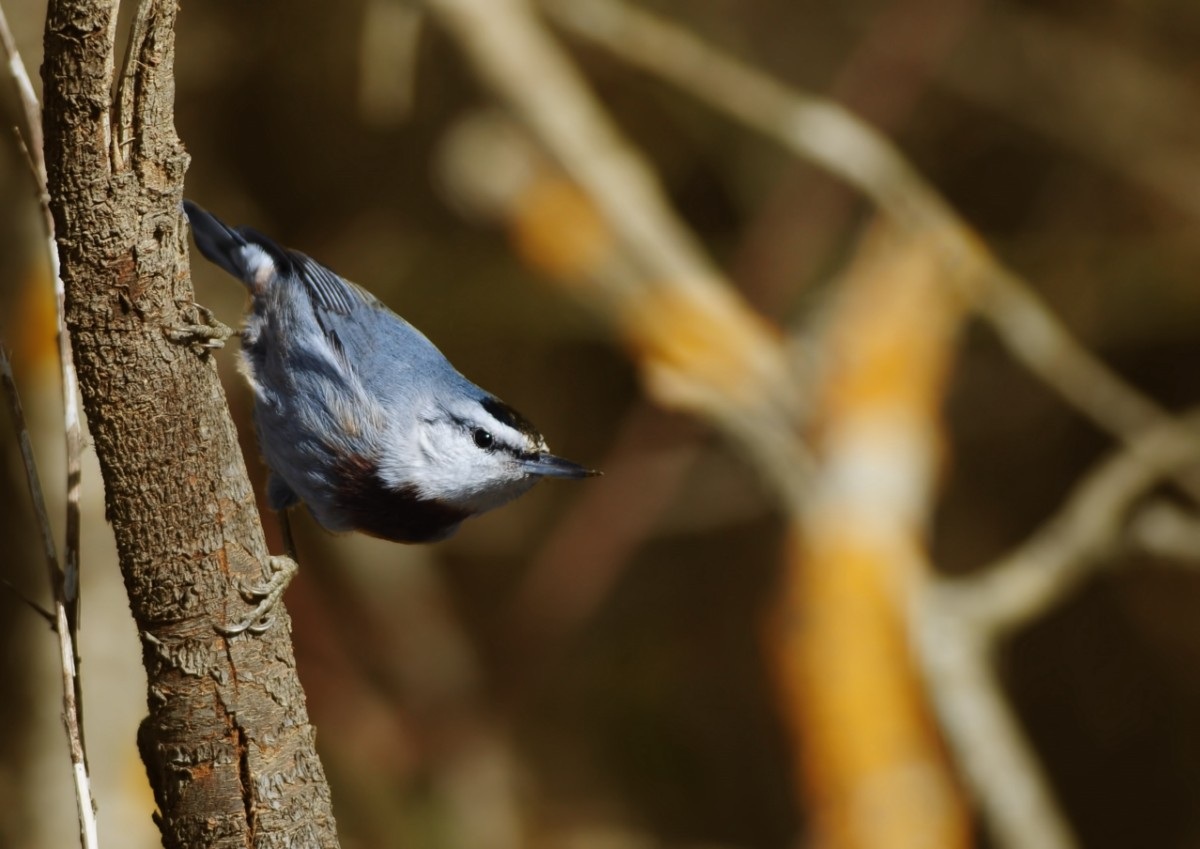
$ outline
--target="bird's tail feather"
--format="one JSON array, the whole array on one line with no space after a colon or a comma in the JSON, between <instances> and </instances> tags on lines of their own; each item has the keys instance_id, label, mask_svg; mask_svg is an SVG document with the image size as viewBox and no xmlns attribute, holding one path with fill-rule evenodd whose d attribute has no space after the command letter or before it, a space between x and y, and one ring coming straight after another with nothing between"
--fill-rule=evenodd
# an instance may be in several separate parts
<instances>
[{"instance_id":1,"label":"bird's tail feather","mask_svg":"<svg viewBox=\"0 0 1200 849\"><path fill-rule=\"evenodd\" d=\"M280 259L286 257L286 253L275 243L248 228L231 228L192 201L184 200L183 207L191 226L197 247L205 257L242 282L253 291L259 291L278 269Z\"/></svg>"}]
</instances>

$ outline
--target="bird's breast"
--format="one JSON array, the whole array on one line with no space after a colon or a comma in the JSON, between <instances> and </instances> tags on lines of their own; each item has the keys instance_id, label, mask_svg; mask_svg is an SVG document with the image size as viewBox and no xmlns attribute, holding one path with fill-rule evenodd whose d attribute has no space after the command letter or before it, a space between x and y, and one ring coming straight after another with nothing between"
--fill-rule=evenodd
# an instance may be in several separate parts
<instances>
[{"instance_id":1,"label":"bird's breast","mask_svg":"<svg viewBox=\"0 0 1200 849\"><path fill-rule=\"evenodd\" d=\"M383 485L374 462L361 456L353 456L341 462L335 478L338 482L336 495L339 511L345 523L362 533L401 543L418 543L435 541L451 535L462 521L472 515L472 511L442 500L422 497L412 485L396 488Z\"/></svg>"}]
</instances>

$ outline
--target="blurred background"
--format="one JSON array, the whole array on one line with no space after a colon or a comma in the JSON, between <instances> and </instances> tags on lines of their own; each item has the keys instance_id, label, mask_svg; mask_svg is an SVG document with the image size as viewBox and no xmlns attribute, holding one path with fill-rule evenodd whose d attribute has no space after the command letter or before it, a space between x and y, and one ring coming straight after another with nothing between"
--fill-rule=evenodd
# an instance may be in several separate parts
<instances>
[{"instance_id":1,"label":"blurred background","mask_svg":"<svg viewBox=\"0 0 1200 849\"><path fill-rule=\"evenodd\" d=\"M219 0L184 5L177 25L177 129L192 158L186 194L231 223L251 225L365 285L426 333L462 371L536 421L556 452L607 472L584 483L551 482L430 548L327 535L303 513L294 520L302 569L287 595L298 660L345 847L783 847L808 845L812 818L795 752L804 749L772 673L772 622L788 557L786 520L762 481L710 425L654 402L609 327L582 301L519 258L503 229L464 214L438 169L449 135L464 117L493 102L450 37L399 1ZM641 3L787 84L833 98L881 129L1092 351L1169 410L1184 409L1200 397L1200 5L1188 0L1085 2L661 0ZM1133 554L1116 558L1004 645L996 662L1004 687L1080 846L1200 847L1200 577L1190 563ZM779 327L804 328L824 309L872 211L853 191L683 94L593 47L561 37L615 122L657 172L676 212L754 308ZM1020 543L1049 516L1113 442L1016 363L978 321L962 329L945 393L944 461L928 545L938 572L966 575ZM104 842L131 848L158 845L153 803L133 741L145 706L140 654L115 561L94 454L86 452L82 669L88 741ZM76 836L53 635L14 592L0 593L0 847L69 846ZM61 514L61 418L50 291L30 175L7 131L0 143L0 306L56 518ZM45 577L8 417L0 423L0 577L26 596L45 601ZM234 339L217 357L256 489L264 486ZM193 261L197 300L235 326L244 293L214 267ZM3 2L31 74L39 67L44 3ZM16 123L15 98L0 84L0 125ZM282 544L268 514L273 551Z\"/></svg>"}]
</instances>

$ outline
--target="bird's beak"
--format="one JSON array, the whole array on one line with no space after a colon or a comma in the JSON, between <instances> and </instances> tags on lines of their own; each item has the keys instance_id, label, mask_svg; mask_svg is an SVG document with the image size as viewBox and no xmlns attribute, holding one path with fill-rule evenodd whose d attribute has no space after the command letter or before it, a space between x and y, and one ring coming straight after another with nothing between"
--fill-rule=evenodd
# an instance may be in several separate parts
<instances>
[{"instance_id":1,"label":"bird's beak","mask_svg":"<svg viewBox=\"0 0 1200 849\"><path fill-rule=\"evenodd\" d=\"M547 453L543 453L523 461L523 466L529 473L542 476L568 478L581 478L600 475L599 471L589 469L566 459Z\"/></svg>"}]
</instances>

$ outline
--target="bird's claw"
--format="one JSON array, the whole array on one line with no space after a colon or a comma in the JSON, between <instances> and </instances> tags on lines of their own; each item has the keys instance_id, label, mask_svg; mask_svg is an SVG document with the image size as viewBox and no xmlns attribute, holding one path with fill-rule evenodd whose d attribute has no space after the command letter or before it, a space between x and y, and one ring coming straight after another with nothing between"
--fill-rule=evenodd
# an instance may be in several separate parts
<instances>
[{"instance_id":1,"label":"bird's claw","mask_svg":"<svg viewBox=\"0 0 1200 849\"><path fill-rule=\"evenodd\" d=\"M164 333L169 340L177 344L189 345L196 354L203 354L211 350L222 348L233 331L226 325L219 321L209 309L193 302L183 302L178 304L182 323L165 328Z\"/></svg>"},{"instance_id":2,"label":"bird's claw","mask_svg":"<svg viewBox=\"0 0 1200 849\"><path fill-rule=\"evenodd\" d=\"M266 632L274 622L274 609L298 569L296 562L289 556L271 556L268 561L269 575L263 583L251 586L242 586L240 593L246 602L255 605L248 615L235 623L217 626L217 631L223 635L229 637L245 633L260 635Z\"/></svg>"}]
</instances>

